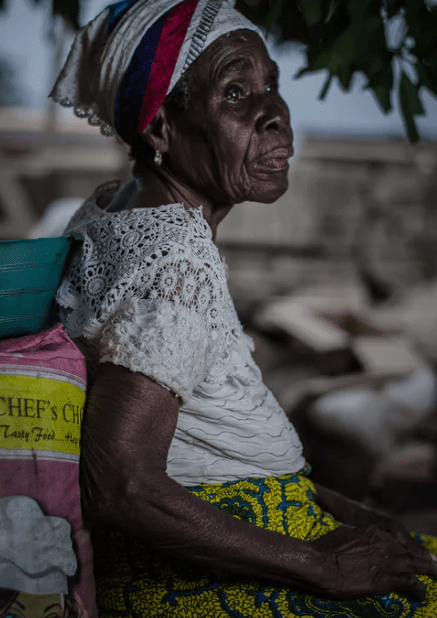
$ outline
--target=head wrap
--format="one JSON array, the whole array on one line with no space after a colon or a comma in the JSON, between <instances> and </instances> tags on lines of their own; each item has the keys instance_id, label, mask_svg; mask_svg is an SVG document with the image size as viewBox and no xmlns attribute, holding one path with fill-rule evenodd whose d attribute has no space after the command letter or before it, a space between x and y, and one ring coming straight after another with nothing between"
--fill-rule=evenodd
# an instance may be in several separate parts
<instances>
[{"instance_id":1,"label":"head wrap","mask_svg":"<svg viewBox=\"0 0 437 618\"><path fill-rule=\"evenodd\" d=\"M96 18L78 32L64 66L60 73L50 96L64 106L73 107L77 116L87 117L90 124L99 125L103 134L112 135L115 130L128 143L148 126L167 95L191 64L211 43L224 34L240 29L249 29L262 35L258 28L233 8L235 0L123 0L105 8Z\"/></svg>"},{"instance_id":2,"label":"head wrap","mask_svg":"<svg viewBox=\"0 0 437 618\"><path fill-rule=\"evenodd\" d=\"M70 524L63 518L44 515L36 501L26 496L0 497L0 588L10 589L31 594L68 594L67 576L73 576L77 567L77 562L70 537L71 529Z\"/></svg>"}]
</instances>

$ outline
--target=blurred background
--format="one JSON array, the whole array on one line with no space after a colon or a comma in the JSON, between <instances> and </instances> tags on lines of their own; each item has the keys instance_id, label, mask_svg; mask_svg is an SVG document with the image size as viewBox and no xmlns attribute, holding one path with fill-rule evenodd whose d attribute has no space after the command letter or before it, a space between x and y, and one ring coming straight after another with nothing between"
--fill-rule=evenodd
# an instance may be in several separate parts
<instances>
[{"instance_id":1,"label":"blurred background","mask_svg":"<svg viewBox=\"0 0 437 618\"><path fill-rule=\"evenodd\" d=\"M405 128L395 98L391 113L384 115L359 75L355 75L349 94L333 83L324 102L317 98L326 78L325 71L293 79L304 63L304 45L289 43L279 48L269 41L269 51L280 67L282 95L290 107L296 154L291 161L288 192L272 206L249 203L236 206L219 229L218 244L228 266L230 287L243 325L255 342L255 356L267 383L299 431L316 480L354 498L391 510L416 531L437 534L437 211L437 99L427 92L421 98L426 112L415 121L422 139L412 145L405 137ZM52 19L50 3L10 0L0 12L0 239L60 235L76 207L103 181L129 178L130 168L125 147L65 109L58 108L46 97L74 36L60 17ZM104 0L84 0L79 23L87 22L107 4Z\"/></svg>"}]
</instances>

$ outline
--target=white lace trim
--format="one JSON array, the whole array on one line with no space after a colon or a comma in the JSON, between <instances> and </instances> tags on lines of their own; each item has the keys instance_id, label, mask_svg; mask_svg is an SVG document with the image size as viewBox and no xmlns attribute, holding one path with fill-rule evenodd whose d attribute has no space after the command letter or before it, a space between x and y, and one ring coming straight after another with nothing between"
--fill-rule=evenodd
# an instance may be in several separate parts
<instances>
[{"instance_id":1,"label":"white lace trim","mask_svg":"<svg viewBox=\"0 0 437 618\"><path fill-rule=\"evenodd\" d=\"M253 342L243 333L228 290L225 267L212 240L211 232L199 208L186 210L181 204L171 204L157 208L129 210L111 213L98 208L96 201L100 195L114 190L114 185L106 185L85 203L69 224L67 231L82 234L85 238L81 251L77 253L58 291L57 302L67 309L66 331L73 338L82 336L99 339L101 360L123 365L134 371L139 371L166 385L186 402L190 397L194 388L203 381L222 385L228 377L236 377L243 383L250 379L248 370Z\"/></svg>"},{"instance_id":2,"label":"white lace trim","mask_svg":"<svg viewBox=\"0 0 437 618\"><path fill-rule=\"evenodd\" d=\"M62 97L58 92L51 95L54 101L66 108L73 108L73 112L77 117L82 119L86 118L89 124L100 128L101 134L107 137L111 137L117 134L116 133L115 129L110 125L104 121L97 115L92 107L81 106L74 104L71 100L66 97Z\"/></svg>"}]
</instances>

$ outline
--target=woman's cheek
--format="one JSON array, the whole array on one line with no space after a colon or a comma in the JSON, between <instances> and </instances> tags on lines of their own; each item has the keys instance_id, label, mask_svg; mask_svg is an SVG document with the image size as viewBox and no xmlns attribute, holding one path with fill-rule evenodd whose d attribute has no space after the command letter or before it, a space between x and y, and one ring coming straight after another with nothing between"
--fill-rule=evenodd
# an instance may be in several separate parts
<instances>
[{"instance_id":1,"label":"woman's cheek","mask_svg":"<svg viewBox=\"0 0 437 618\"><path fill-rule=\"evenodd\" d=\"M249 199L253 186L253 180L250 176L244 163L235 166L229 173L228 180L229 191L233 202L236 203L240 203Z\"/></svg>"},{"instance_id":2,"label":"woman's cheek","mask_svg":"<svg viewBox=\"0 0 437 618\"><path fill-rule=\"evenodd\" d=\"M245 158L246 159L251 132L248 130L242 129L241 124L233 122L224 122L213 125L211 122L210 142L213 148L216 167L218 173L215 175L217 188L226 195L227 201L234 203L245 201L252 183L246 168Z\"/></svg>"}]
</instances>

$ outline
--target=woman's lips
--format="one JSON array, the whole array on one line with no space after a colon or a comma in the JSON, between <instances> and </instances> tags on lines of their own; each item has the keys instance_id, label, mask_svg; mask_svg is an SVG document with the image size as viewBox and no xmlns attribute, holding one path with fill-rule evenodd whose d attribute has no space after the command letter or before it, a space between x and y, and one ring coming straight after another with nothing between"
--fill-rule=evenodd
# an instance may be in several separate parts
<instances>
[{"instance_id":1,"label":"woman's lips","mask_svg":"<svg viewBox=\"0 0 437 618\"><path fill-rule=\"evenodd\" d=\"M289 164L288 159L294 154L292 147L288 148L278 148L268 152L256 160L256 168L261 171L265 171L269 172L276 171L281 172L289 169Z\"/></svg>"},{"instance_id":2,"label":"woman's lips","mask_svg":"<svg viewBox=\"0 0 437 618\"><path fill-rule=\"evenodd\" d=\"M289 166L288 159L284 158L272 158L263 160L259 163L257 167L259 170L272 171L283 171L288 170Z\"/></svg>"}]
</instances>

